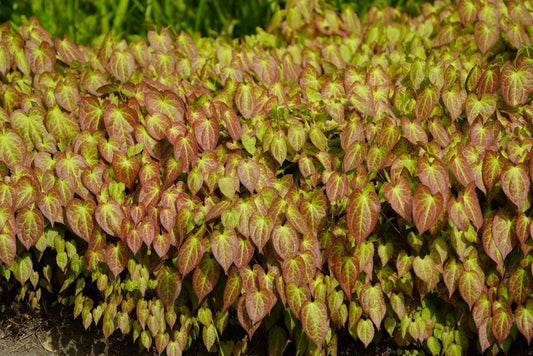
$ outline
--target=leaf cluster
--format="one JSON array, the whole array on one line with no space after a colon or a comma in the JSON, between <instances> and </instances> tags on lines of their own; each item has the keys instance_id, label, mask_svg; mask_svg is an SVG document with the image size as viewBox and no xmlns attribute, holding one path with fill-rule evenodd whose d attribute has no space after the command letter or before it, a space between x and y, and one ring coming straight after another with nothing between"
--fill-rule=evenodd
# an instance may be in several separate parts
<instances>
[{"instance_id":1,"label":"leaf cluster","mask_svg":"<svg viewBox=\"0 0 533 356\"><path fill-rule=\"evenodd\" d=\"M87 47L51 36L34 17L13 32L7 23L0 26L0 254L3 289L13 289L37 308L42 292L56 293L60 302L71 305L86 327L99 324L107 337L120 329L146 348L176 356L201 337L208 351L243 353L247 342L222 339L228 324L239 324L251 339L260 327L268 336L268 353L337 353L337 333L343 329L366 346L388 336L400 346L424 347L432 354L459 354L473 351L507 352L513 343L530 343L533 333L533 228L531 217L533 64L530 51L533 23L532 3L466 0L423 5L421 14L415 18L392 8L372 8L362 22L350 6L338 12L308 0L291 2L275 14L268 28L241 40L199 37L162 29L130 43L107 35L100 44Z\"/></svg>"}]
</instances>

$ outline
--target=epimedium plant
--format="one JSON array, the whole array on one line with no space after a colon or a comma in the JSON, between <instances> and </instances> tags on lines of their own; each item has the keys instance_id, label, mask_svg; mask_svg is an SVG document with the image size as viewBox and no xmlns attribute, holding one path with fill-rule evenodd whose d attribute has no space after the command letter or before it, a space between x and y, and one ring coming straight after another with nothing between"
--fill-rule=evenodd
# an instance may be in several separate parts
<instances>
[{"instance_id":1,"label":"epimedium plant","mask_svg":"<svg viewBox=\"0 0 533 356\"><path fill-rule=\"evenodd\" d=\"M247 340L224 339L227 326L239 324L251 339L260 328L267 337L269 353L337 354L339 331L344 330L365 345L390 337L400 346L423 348L433 354L461 354L471 350L495 354L520 342L530 344L533 333L533 227L531 217L533 63L531 58L532 2L465 1L425 4L419 17L411 17L394 8L372 8L362 22L348 6L340 13L322 8L318 1L288 1L266 30L239 40L194 37L167 29L149 32L147 39L129 43L107 36L101 45L86 47L49 35L35 17L14 33L6 23L0 27L1 106L0 111L0 266L2 291L16 290L20 299L37 308L44 292L71 306L86 328L98 324L106 337L120 330L145 348L176 356L200 338L208 349L225 354L246 352Z\"/></svg>"}]
</instances>

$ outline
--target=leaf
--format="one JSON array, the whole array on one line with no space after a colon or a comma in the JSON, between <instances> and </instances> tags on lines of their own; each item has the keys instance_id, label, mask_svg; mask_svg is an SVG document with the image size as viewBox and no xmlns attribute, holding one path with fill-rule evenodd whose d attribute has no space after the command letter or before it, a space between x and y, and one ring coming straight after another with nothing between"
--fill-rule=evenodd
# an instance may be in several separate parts
<instances>
[{"instance_id":1,"label":"leaf","mask_svg":"<svg viewBox=\"0 0 533 356\"><path fill-rule=\"evenodd\" d=\"M220 268L218 264L215 260L206 255L202 260L194 271L192 279L193 283L193 288L197 296L199 301L203 300L213 289L217 283L220 275Z\"/></svg>"},{"instance_id":2,"label":"leaf","mask_svg":"<svg viewBox=\"0 0 533 356\"><path fill-rule=\"evenodd\" d=\"M493 313L492 326L492 331L495 338L501 343L508 337L511 330L511 327L513 323L512 313L510 309L506 311L506 308L499 308Z\"/></svg>"},{"instance_id":3,"label":"leaf","mask_svg":"<svg viewBox=\"0 0 533 356\"><path fill-rule=\"evenodd\" d=\"M459 280L459 291L462 297L467 303L471 309L476 301L478 300L482 293L483 289L483 281L481 276L477 272L473 271L465 271L462 275Z\"/></svg>"},{"instance_id":4,"label":"leaf","mask_svg":"<svg viewBox=\"0 0 533 356\"><path fill-rule=\"evenodd\" d=\"M246 119L250 119L255 111L256 104L252 86L249 84L239 83L236 90L235 95L235 103L242 116Z\"/></svg>"},{"instance_id":5,"label":"leaf","mask_svg":"<svg viewBox=\"0 0 533 356\"><path fill-rule=\"evenodd\" d=\"M423 184L419 184L416 188L413 197L413 214L414 222L420 234L426 231L434 225L441 213L444 207L444 200L441 193L438 193L432 196L430 188Z\"/></svg>"},{"instance_id":6,"label":"leaf","mask_svg":"<svg viewBox=\"0 0 533 356\"><path fill-rule=\"evenodd\" d=\"M513 222L510 216L503 210L498 210L494 217L492 221L492 236L495 244L502 256L504 261L508 254L512 251L513 247L512 232L513 234Z\"/></svg>"},{"instance_id":7,"label":"leaf","mask_svg":"<svg viewBox=\"0 0 533 356\"><path fill-rule=\"evenodd\" d=\"M288 304L291 310L294 315L299 316L301 311L302 306L307 302L310 301L311 296L309 290L307 286L298 286L294 283L290 282L285 285L285 292Z\"/></svg>"},{"instance_id":8,"label":"leaf","mask_svg":"<svg viewBox=\"0 0 533 356\"><path fill-rule=\"evenodd\" d=\"M95 212L95 216L96 220L99 225L108 235L113 236L119 236L121 228L122 222L126 216L123 211L121 205L114 200L110 198L107 202L99 204Z\"/></svg>"},{"instance_id":9,"label":"leaf","mask_svg":"<svg viewBox=\"0 0 533 356\"><path fill-rule=\"evenodd\" d=\"M205 249L203 241L195 235L188 237L180 248L178 252L178 267L182 276L185 276L196 267L201 260Z\"/></svg>"},{"instance_id":10,"label":"leaf","mask_svg":"<svg viewBox=\"0 0 533 356\"><path fill-rule=\"evenodd\" d=\"M501 185L505 194L519 209L523 207L524 204L530 189L530 181L526 166L522 163L517 165L508 165L502 170L501 177Z\"/></svg>"},{"instance_id":11,"label":"leaf","mask_svg":"<svg viewBox=\"0 0 533 356\"><path fill-rule=\"evenodd\" d=\"M137 113L130 107L124 104L117 105L113 104L109 104L106 108L104 114L104 122L106 130L110 138L114 138L122 145L130 145L132 146L136 143L133 137L134 131L134 127L138 121Z\"/></svg>"},{"instance_id":12,"label":"leaf","mask_svg":"<svg viewBox=\"0 0 533 356\"><path fill-rule=\"evenodd\" d=\"M133 55L129 51L125 50L115 50L111 55L109 62L110 72L118 79L123 83L127 82L130 78L132 74L135 69L135 61Z\"/></svg>"},{"instance_id":13,"label":"leaf","mask_svg":"<svg viewBox=\"0 0 533 356\"><path fill-rule=\"evenodd\" d=\"M428 137L426 132L422 126L420 120L411 121L404 117L401 123L404 134L408 141L415 145L417 145L420 141L423 145L428 143Z\"/></svg>"},{"instance_id":14,"label":"leaf","mask_svg":"<svg viewBox=\"0 0 533 356\"><path fill-rule=\"evenodd\" d=\"M239 299L237 306L237 315L239 322L243 328L247 333L250 340L257 329L258 329L261 324L260 322L254 323L252 321L248 315L246 310L245 301L245 297L243 294Z\"/></svg>"},{"instance_id":15,"label":"leaf","mask_svg":"<svg viewBox=\"0 0 533 356\"><path fill-rule=\"evenodd\" d=\"M124 270L127 265L130 258L130 251L121 240L116 245L112 244L108 244L106 251L106 261L112 273L114 274L115 278Z\"/></svg>"},{"instance_id":16,"label":"leaf","mask_svg":"<svg viewBox=\"0 0 533 356\"><path fill-rule=\"evenodd\" d=\"M267 314L273 304L273 297L272 292L265 290L253 290L246 292L245 303L247 312L250 318L254 324L261 321Z\"/></svg>"},{"instance_id":17,"label":"leaf","mask_svg":"<svg viewBox=\"0 0 533 356\"><path fill-rule=\"evenodd\" d=\"M474 29L474 36L476 44L484 55L497 41L499 37L500 33L499 26L494 26L496 25L480 20L475 23Z\"/></svg>"},{"instance_id":18,"label":"leaf","mask_svg":"<svg viewBox=\"0 0 533 356\"><path fill-rule=\"evenodd\" d=\"M239 296L241 292L242 284L242 279L240 276L236 267L232 266L229 270L227 274L228 276L225 284L223 296L224 296L223 301L224 301L223 310L221 311L225 312L235 301Z\"/></svg>"},{"instance_id":19,"label":"leaf","mask_svg":"<svg viewBox=\"0 0 533 356\"><path fill-rule=\"evenodd\" d=\"M452 121L456 121L462 112L466 97L466 93L459 85L458 83L447 88L445 88L442 94L442 99L445 106L448 110L450 114Z\"/></svg>"},{"instance_id":20,"label":"leaf","mask_svg":"<svg viewBox=\"0 0 533 356\"><path fill-rule=\"evenodd\" d=\"M525 337L529 346L533 337L533 304L529 303L526 307L520 305L516 308L515 313L515 322L518 329Z\"/></svg>"},{"instance_id":21,"label":"leaf","mask_svg":"<svg viewBox=\"0 0 533 356\"><path fill-rule=\"evenodd\" d=\"M429 285L434 279L436 274L438 274L435 263L430 255L426 255L423 259L418 256L416 256L413 261L413 269L416 276Z\"/></svg>"},{"instance_id":22,"label":"leaf","mask_svg":"<svg viewBox=\"0 0 533 356\"><path fill-rule=\"evenodd\" d=\"M74 138L80 131L79 122L74 118L72 114L68 114L62 111L56 104L52 109L49 110L46 116L45 120L45 124L47 129L49 133L53 135L54 139L59 143L65 146L67 146L71 144Z\"/></svg>"},{"instance_id":23,"label":"leaf","mask_svg":"<svg viewBox=\"0 0 533 356\"><path fill-rule=\"evenodd\" d=\"M478 230L482 227L483 223L483 217L481 209L479 204L479 200L475 190L476 188L474 182L471 182L466 188L464 192L462 201L464 209L466 215Z\"/></svg>"},{"instance_id":24,"label":"leaf","mask_svg":"<svg viewBox=\"0 0 533 356\"><path fill-rule=\"evenodd\" d=\"M270 150L274 158L279 164L281 166L285 160L287 156L287 146L286 139L285 135L281 132L277 132L272 139L270 146Z\"/></svg>"},{"instance_id":25,"label":"leaf","mask_svg":"<svg viewBox=\"0 0 533 356\"><path fill-rule=\"evenodd\" d=\"M24 162L26 155L27 150L25 142L21 138L18 134L13 131L8 129L4 126L0 132L0 161L2 161L9 167L13 166L14 164Z\"/></svg>"},{"instance_id":26,"label":"leaf","mask_svg":"<svg viewBox=\"0 0 533 356\"><path fill-rule=\"evenodd\" d=\"M528 297L533 289L533 279L529 270L521 268L517 268L517 270L513 272L509 279L508 284L509 293L510 293L513 300L517 305L521 305L525 303Z\"/></svg>"},{"instance_id":27,"label":"leaf","mask_svg":"<svg viewBox=\"0 0 533 356\"><path fill-rule=\"evenodd\" d=\"M297 233L290 223L287 223L282 225L278 225L273 228L272 233L271 240L273 245L276 252L281 258L283 260L294 257L298 253L299 247L299 239Z\"/></svg>"},{"instance_id":28,"label":"leaf","mask_svg":"<svg viewBox=\"0 0 533 356\"><path fill-rule=\"evenodd\" d=\"M443 271L443 279L449 293L449 297L451 298L453 294L458 288L459 280L464 271L463 266L454 259L450 259L445 263Z\"/></svg>"},{"instance_id":29,"label":"leaf","mask_svg":"<svg viewBox=\"0 0 533 356\"><path fill-rule=\"evenodd\" d=\"M227 275L228 270L231 265L236 257L237 251L238 240L235 232L228 230L224 230L223 234L218 232L219 231L214 231L212 235L210 240L212 252L215 258L222 267Z\"/></svg>"},{"instance_id":30,"label":"leaf","mask_svg":"<svg viewBox=\"0 0 533 356\"><path fill-rule=\"evenodd\" d=\"M42 143L44 137L48 135L44 123L44 113L41 109L35 108L31 108L28 114L21 110L15 110L11 115L11 122L12 126L23 139L26 144L31 148Z\"/></svg>"},{"instance_id":31,"label":"leaf","mask_svg":"<svg viewBox=\"0 0 533 356\"><path fill-rule=\"evenodd\" d=\"M386 313L386 306L381 286L379 283L373 286L369 283L363 287L361 291L360 298L361 305L364 311L370 318L378 330L380 329L380 325L384 318Z\"/></svg>"},{"instance_id":32,"label":"leaf","mask_svg":"<svg viewBox=\"0 0 533 356\"><path fill-rule=\"evenodd\" d=\"M502 95L507 105L514 107L525 104L533 88L533 65L526 63L522 63L517 67L507 62L504 66L501 72L500 81L500 86Z\"/></svg>"},{"instance_id":33,"label":"leaf","mask_svg":"<svg viewBox=\"0 0 533 356\"><path fill-rule=\"evenodd\" d=\"M13 233L7 232L3 228L0 232L0 258L5 265L10 266L13 262L15 258L16 254L16 240L14 232Z\"/></svg>"},{"instance_id":34,"label":"leaf","mask_svg":"<svg viewBox=\"0 0 533 356\"><path fill-rule=\"evenodd\" d=\"M256 188L260 178L259 167L257 163L254 160L251 159L247 160L240 160L240 161L237 167L237 172L240 182L247 188L250 193L253 193Z\"/></svg>"},{"instance_id":35,"label":"leaf","mask_svg":"<svg viewBox=\"0 0 533 356\"><path fill-rule=\"evenodd\" d=\"M138 175L140 169L140 165L139 161L136 156L129 157L125 154L119 151L115 151L113 155L112 165L113 171L119 181L125 184L128 189L132 190Z\"/></svg>"},{"instance_id":36,"label":"leaf","mask_svg":"<svg viewBox=\"0 0 533 356\"><path fill-rule=\"evenodd\" d=\"M315 300L314 302L308 301L303 304L300 315L303 330L308 337L312 341L321 349L329 328L329 318L328 318L326 305L321 300Z\"/></svg>"},{"instance_id":37,"label":"leaf","mask_svg":"<svg viewBox=\"0 0 533 356\"><path fill-rule=\"evenodd\" d=\"M395 212L409 222L413 221L412 220L412 203L413 195L410 187L408 182L406 178L401 176L393 183L386 182L383 184L384 194L387 200L391 205Z\"/></svg>"},{"instance_id":38,"label":"leaf","mask_svg":"<svg viewBox=\"0 0 533 356\"><path fill-rule=\"evenodd\" d=\"M69 225L73 232L87 242L91 241L94 224L93 220L96 206L92 200L85 201L75 198L69 201L66 207L66 215Z\"/></svg>"},{"instance_id":39,"label":"leaf","mask_svg":"<svg viewBox=\"0 0 533 356\"><path fill-rule=\"evenodd\" d=\"M213 151L216 147L219 138L220 130L219 124L217 120L213 118L201 117L193 122L193 127L195 136L198 144L203 151Z\"/></svg>"},{"instance_id":40,"label":"leaf","mask_svg":"<svg viewBox=\"0 0 533 356\"><path fill-rule=\"evenodd\" d=\"M250 238L255 245L256 245L260 252L264 249L263 248L269 240L271 235L271 232L273 228L273 224L269 216L263 216L258 213L254 213L251 218L249 224L250 234Z\"/></svg>"},{"instance_id":41,"label":"leaf","mask_svg":"<svg viewBox=\"0 0 533 356\"><path fill-rule=\"evenodd\" d=\"M156 276L157 284L156 291L157 295L167 308L171 308L174 302L177 298L180 293L181 289L182 283L179 273L175 269L164 267L160 270L159 270Z\"/></svg>"},{"instance_id":42,"label":"leaf","mask_svg":"<svg viewBox=\"0 0 533 356\"><path fill-rule=\"evenodd\" d=\"M350 197L350 202L346 211L348 230L354 236L357 243L359 246L368 237L373 230L377 222L381 208L378 196L372 186L369 185L363 190L358 189L354 191Z\"/></svg>"},{"instance_id":43,"label":"leaf","mask_svg":"<svg viewBox=\"0 0 533 356\"><path fill-rule=\"evenodd\" d=\"M440 192L445 199L448 195L449 187L449 177L448 172L445 165L440 159L435 159L431 164L428 159L422 156L418 161L417 167L418 177L422 183L430 188L433 195Z\"/></svg>"},{"instance_id":44,"label":"leaf","mask_svg":"<svg viewBox=\"0 0 533 356\"><path fill-rule=\"evenodd\" d=\"M359 262L355 256L344 256L337 260L334 266L335 275L338 280L341 287L345 293L349 301L351 301L352 296L359 273Z\"/></svg>"},{"instance_id":45,"label":"leaf","mask_svg":"<svg viewBox=\"0 0 533 356\"><path fill-rule=\"evenodd\" d=\"M358 338L362 341L365 346L365 349L370 344L374 337L375 330L371 320L367 319L359 319L358 324L357 322L356 330Z\"/></svg>"},{"instance_id":46,"label":"leaf","mask_svg":"<svg viewBox=\"0 0 533 356\"><path fill-rule=\"evenodd\" d=\"M437 104L440 97L439 88L429 85L421 91L416 100L415 113L417 120L424 120L428 119L431 113Z\"/></svg>"},{"instance_id":47,"label":"leaf","mask_svg":"<svg viewBox=\"0 0 533 356\"><path fill-rule=\"evenodd\" d=\"M33 205L23 208L17 212L16 218L17 232L18 238L21 242L26 248L28 250L37 242L42 235L44 231L44 219L42 215L38 209L35 209Z\"/></svg>"}]
</instances>

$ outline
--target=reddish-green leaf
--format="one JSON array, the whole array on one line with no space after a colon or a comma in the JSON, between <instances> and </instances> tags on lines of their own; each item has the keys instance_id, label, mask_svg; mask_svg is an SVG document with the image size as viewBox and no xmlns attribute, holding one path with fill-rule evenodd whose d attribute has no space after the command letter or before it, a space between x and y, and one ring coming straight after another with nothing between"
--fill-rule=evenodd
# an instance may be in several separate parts
<instances>
[{"instance_id":1,"label":"reddish-green leaf","mask_svg":"<svg viewBox=\"0 0 533 356\"><path fill-rule=\"evenodd\" d=\"M239 274L236 268L233 265L229 270L227 274L228 276L225 284L223 296L225 297L223 299L224 303L223 308L223 312L227 310L235 301L241 293L242 283L242 279Z\"/></svg>"},{"instance_id":2,"label":"reddish-green leaf","mask_svg":"<svg viewBox=\"0 0 533 356\"><path fill-rule=\"evenodd\" d=\"M531 273L528 269L518 268L513 272L509 279L508 284L508 288L511 295L515 303L519 305L524 304L529 296L533 289L533 279Z\"/></svg>"},{"instance_id":3,"label":"reddish-green leaf","mask_svg":"<svg viewBox=\"0 0 533 356\"><path fill-rule=\"evenodd\" d=\"M499 27L481 20L477 21L474 27L474 31L475 41L478 47L484 55L495 43L496 43L499 37L500 33Z\"/></svg>"},{"instance_id":4,"label":"reddish-green leaf","mask_svg":"<svg viewBox=\"0 0 533 356\"><path fill-rule=\"evenodd\" d=\"M185 276L196 267L201 260L204 253L205 248L203 240L198 237L193 235L186 239L182 246L180 248L178 252L178 267L180 271L182 276Z\"/></svg>"},{"instance_id":5,"label":"reddish-green leaf","mask_svg":"<svg viewBox=\"0 0 533 356\"><path fill-rule=\"evenodd\" d=\"M334 266L335 275L337 278L341 287L345 291L348 300L351 300L353 291L354 293L355 284L359 274L359 262L355 256L345 256L337 260Z\"/></svg>"},{"instance_id":6,"label":"reddish-green leaf","mask_svg":"<svg viewBox=\"0 0 533 356\"><path fill-rule=\"evenodd\" d=\"M117 50L112 53L109 61L109 65L111 73L118 79L123 83L127 82L135 69L135 61L133 55L128 51Z\"/></svg>"},{"instance_id":7,"label":"reddish-green leaf","mask_svg":"<svg viewBox=\"0 0 533 356\"><path fill-rule=\"evenodd\" d=\"M221 265L227 275L229 268L233 262L237 253L237 249L238 241L237 237L234 231L228 230L224 230L223 234L218 232L219 231L214 231L212 235L210 240L212 252L217 261Z\"/></svg>"},{"instance_id":8,"label":"reddish-green leaf","mask_svg":"<svg viewBox=\"0 0 533 356\"><path fill-rule=\"evenodd\" d=\"M515 311L515 322L518 329L524 336L527 340L529 346L533 337L533 303L529 303L527 306L519 305Z\"/></svg>"},{"instance_id":9,"label":"reddish-green leaf","mask_svg":"<svg viewBox=\"0 0 533 356\"><path fill-rule=\"evenodd\" d=\"M482 227L483 223L483 217L481 209L479 204L479 200L475 190L475 183L471 182L466 188L462 197L462 201L464 209L466 215L478 230Z\"/></svg>"},{"instance_id":10,"label":"reddish-green leaf","mask_svg":"<svg viewBox=\"0 0 533 356\"><path fill-rule=\"evenodd\" d=\"M283 225L276 225L272 231L272 235L271 239L275 250L281 258L283 260L294 257L298 253L299 245L299 241L298 234L295 230L290 223L287 223Z\"/></svg>"},{"instance_id":11,"label":"reddish-green leaf","mask_svg":"<svg viewBox=\"0 0 533 356\"><path fill-rule=\"evenodd\" d=\"M463 107L466 97L466 93L459 85L458 83L447 88L445 88L442 94L442 99L445 106L448 110L450 114L452 121L456 121L459 116L463 111Z\"/></svg>"},{"instance_id":12,"label":"reddish-green leaf","mask_svg":"<svg viewBox=\"0 0 533 356\"><path fill-rule=\"evenodd\" d=\"M157 274L156 278L157 282L156 292L158 296L167 308L171 308L172 305L177 298L181 290L181 279L179 274L176 270L167 267L163 267Z\"/></svg>"},{"instance_id":13,"label":"reddish-green leaf","mask_svg":"<svg viewBox=\"0 0 533 356\"><path fill-rule=\"evenodd\" d=\"M15 164L24 162L26 155L27 151L25 142L21 138L18 134L13 131L8 129L4 126L0 132L0 161L2 161L9 167Z\"/></svg>"},{"instance_id":14,"label":"reddish-green leaf","mask_svg":"<svg viewBox=\"0 0 533 356\"><path fill-rule=\"evenodd\" d=\"M416 100L415 110L416 118L419 120L423 120L428 119L435 106L438 102L440 95L439 89L433 86L426 86L418 96Z\"/></svg>"},{"instance_id":15,"label":"reddish-green leaf","mask_svg":"<svg viewBox=\"0 0 533 356\"><path fill-rule=\"evenodd\" d=\"M350 233L354 236L358 245L360 245L370 234L373 230L377 222L381 208L378 196L372 186L370 185L363 190L358 189L352 193L348 207L346 212L348 229Z\"/></svg>"},{"instance_id":16,"label":"reddish-green leaf","mask_svg":"<svg viewBox=\"0 0 533 356\"><path fill-rule=\"evenodd\" d=\"M381 286L379 283L373 286L369 283L363 287L360 295L360 299L361 305L365 313L369 316L376 327L379 330L382 321L385 315L386 311L386 306Z\"/></svg>"},{"instance_id":17,"label":"reddish-green leaf","mask_svg":"<svg viewBox=\"0 0 533 356\"><path fill-rule=\"evenodd\" d=\"M122 223L122 220L126 217L119 203L114 200L110 198L107 202L99 204L95 212L95 216L96 220L99 225L108 235L115 236L119 236Z\"/></svg>"},{"instance_id":18,"label":"reddish-green leaf","mask_svg":"<svg viewBox=\"0 0 533 356\"><path fill-rule=\"evenodd\" d=\"M300 315L303 329L305 333L309 338L312 341L321 349L329 328L329 318L328 318L326 305L321 300L315 300L314 302L308 301L303 304Z\"/></svg>"},{"instance_id":19,"label":"reddish-green leaf","mask_svg":"<svg viewBox=\"0 0 533 356\"><path fill-rule=\"evenodd\" d=\"M483 290L483 286L484 282L482 278L477 272L473 271L467 271L462 274L459 280L459 291L462 297L467 303L471 309L476 301L478 300L481 295Z\"/></svg>"},{"instance_id":20,"label":"reddish-green leaf","mask_svg":"<svg viewBox=\"0 0 533 356\"><path fill-rule=\"evenodd\" d=\"M514 107L525 104L529 96L533 89L533 65L524 62L517 67L509 63L504 66L501 72L500 83L502 96L507 104Z\"/></svg>"},{"instance_id":21,"label":"reddish-green leaf","mask_svg":"<svg viewBox=\"0 0 533 356\"><path fill-rule=\"evenodd\" d=\"M195 270L192 277L193 284L193 288L200 301L211 292L217 283L220 275L220 268L216 260L206 255Z\"/></svg>"},{"instance_id":22,"label":"reddish-green leaf","mask_svg":"<svg viewBox=\"0 0 533 356\"><path fill-rule=\"evenodd\" d=\"M237 172L240 182L247 188L250 193L253 193L256 188L260 175L259 171L259 167L255 161L250 159L246 161L242 159L239 163L237 167Z\"/></svg>"},{"instance_id":23,"label":"reddish-green leaf","mask_svg":"<svg viewBox=\"0 0 533 356\"><path fill-rule=\"evenodd\" d=\"M42 215L38 209L35 209L33 205L23 208L17 212L16 218L17 232L18 237L21 242L26 248L28 250L35 244L44 232L44 219Z\"/></svg>"},{"instance_id":24,"label":"reddish-green leaf","mask_svg":"<svg viewBox=\"0 0 533 356\"><path fill-rule=\"evenodd\" d=\"M125 184L128 189L132 189L136 180L140 169L140 165L139 161L136 156L129 157L125 154L119 151L115 151L113 155L112 163L113 171L119 181Z\"/></svg>"},{"instance_id":25,"label":"reddish-green leaf","mask_svg":"<svg viewBox=\"0 0 533 356\"><path fill-rule=\"evenodd\" d=\"M501 343L508 337L513 323L513 315L510 309L503 308L499 308L493 313L492 326L492 331L495 338Z\"/></svg>"},{"instance_id":26,"label":"reddish-green leaf","mask_svg":"<svg viewBox=\"0 0 533 356\"><path fill-rule=\"evenodd\" d=\"M432 227L440 215L444 207L444 200L441 193L437 193L436 195L432 195L430 188L423 184L419 184L415 190L413 197L413 214L414 222L420 234Z\"/></svg>"},{"instance_id":27,"label":"reddish-green leaf","mask_svg":"<svg viewBox=\"0 0 533 356\"><path fill-rule=\"evenodd\" d=\"M406 178L401 176L393 183L385 182L383 186L385 196L387 200L391 205L395 212L409 222L411 222L412 216L412 201L413 197L411 189L408 182Z\"/></svg>"},{"instance_id":28,"label":"reddish-green leaf","mask_svg":"<svg viewBox=\"0 0 533 356\"><path fill-rule=\"evenodd\" d=\"M246 292L245 303L247 312L249 316L253 323L259 322L266 316L273 304L274 297L271 291L265 290L253 290Z\"/></svg>"},{"instance_id":29,"label":"reddish-green leaf","mask_svg":"<svg viewBox=\"0 0 533 356\"><path fill-rule=\"evenodd\" d=\"M114 275L116 277L122 272L127 265L130 257L130 251L121 240L116 245L112 244L108 244L106 251L106 260L107 264Z\"/></svg>"},{"instance_id":30,"label":"reddish-green leaf","mask_svg":"<svg viewBox=\"0 0 533 356\"><path fill-rule=\"evenodd\" d=\"M12 232L4 231L7 229L3 229L0 233L0 258L5 265L10 266L15 258L16 252L16 240L14 231Z\"/></svg>"},{"instance_id":31,"label":"reddish-green leaf","mask_svg":"<svg viewBox=\"0 0 533 356\"><path fill-rule=\"evenodd\" d=\"M93 220L96 206L92 200L85 201L75 198L68 202L66 209L66 214L69 225L73 232L87 242L91 241L92 234L94 226L94 222Z\"/></svg>"},{"instance_id":32,"label":"reddish-green leaf","mask_svg":"<svg viewBox=\"0 0 533 356\"><path fill-rule=\"evenodd\" d=\"M492 223L492 235L494 242L501 254L503 259L505 260L506 256L512 251L513 247L513 222L510 216L503 210L499 210L494 216Z\"/></svg>"},{"instance_id":33,"label":"reddish-green leaf","mask_svg":"<svg viewBox=\"0 0 533 356\"><path fill-rule=\"evenodd\" d=\"M288 304L290 308L294 315L299 316L302 308L303 304L309 301L311 297L309 290L307 286L298 286L294 283L290 282L285 285L285 292Z\"/></svg>"},{"instance_id":34,"label":"reddish-green leaf","mask_svg":"<svg viewBox=\"0 0 533 356\"><path fill-rule=\"evenodd\" d=\"M509 199L520 209L524 204L530 189L530 181L526 166L522 163L517 165L508 165L501 171L501 185L504 192Z\"/></svg>"}]
</instances>

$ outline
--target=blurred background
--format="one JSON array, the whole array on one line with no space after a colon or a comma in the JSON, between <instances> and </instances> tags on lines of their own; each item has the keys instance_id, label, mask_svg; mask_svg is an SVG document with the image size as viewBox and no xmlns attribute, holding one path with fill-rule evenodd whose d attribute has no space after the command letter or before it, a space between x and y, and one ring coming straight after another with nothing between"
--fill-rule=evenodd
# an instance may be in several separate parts
<instances>
[{"instance_id":1,"label":"blurred background","mask_svg":"<svg viewBox=\"0 0 533 356\"><path fill-rule=\"evenodd\" d=\"M149 30L171 25L177 32L183 30L191 34L197 32L205 36L227 35L233 38L255 33L257 27L265 28L278 7L283 9L287 0L0 0L0 23L11 21L17 27L31 16L37 16L44 27L55 37L62 37L66 34L73 42L87 44L96 43L102 39L108 31L128 39L146 35ZM399 6L408 11L416 11L422 0L318 0L335 9L339 10L346 6L352 6L358 15L362 18L372 5L385 6Z\"/></svg>"}]
</instances>

